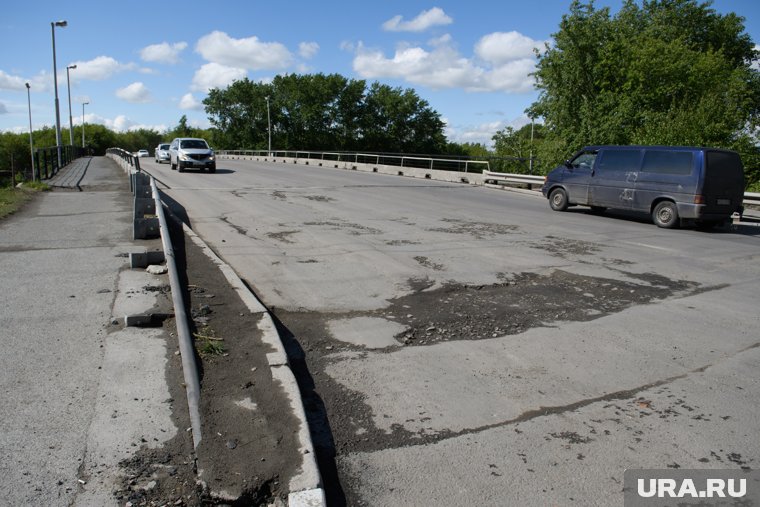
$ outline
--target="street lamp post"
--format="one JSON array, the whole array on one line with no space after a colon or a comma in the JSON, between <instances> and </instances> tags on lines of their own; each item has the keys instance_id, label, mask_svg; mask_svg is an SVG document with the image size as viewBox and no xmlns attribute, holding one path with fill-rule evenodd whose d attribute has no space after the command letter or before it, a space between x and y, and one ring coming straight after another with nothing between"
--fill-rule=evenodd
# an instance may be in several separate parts
<instances>
[{"instance_id":1,"label":"street lamp post","mask_svg":"<svg viewBox=\"0 0 760 507\"><path fill-rule=\"evenodd\" d=\"M30 150L31 159L32 175L32 180L35 181L36 179L36 175L34 151L33 143L32 122L31 110L30 89L30 84L27 82L25 85L27 89L28 95L29 126Z\"/></svg>"},{"instance_id":2,"label":"street lamp post","mask_svg":"<svg viewBox=\"0 0 760 507\"><path fill-rule=\"evenodd\" d=\"M534 128L534 120L535 119L531 118L531 134L530 147L529 172L532 176L533 174L533 150Z\"/></svg>"},{"instance_id":3,"label":"street lamp post","mask_svg":"<svg viewBox=\"0 0 760 507\"><path fill-rule=\"evenodd\" d=\"M66 67L67 75L68 102L69 108L69 115L70 145L74 146L73 145L73 122L72 115L71 98L70 87L71 89L70 83L69 70L78 68L75 64Z\"/></svg>"},{"instance_id":4,"label":"street lamp post","mask_svg":"<svg viewBox=\"0 0 760 507\"><path fill-rule=\"evenodd\" d=\"M83 102L82 105L82 147L85 148L85 108L84 106L89 104L89 102Z\"/></svg>"},{"instance_id":5,"label":"street lamp post","mask_svg":"<svg viewBox=\"0 0 760 507\"><path fill-rule=\"evenodd\" d=\"M272 157L271 156L271 130L270 107L270 101L269 103L270 98L271 97L267 96L265 98L267 105L268 130L268 156Z\"/></svg>"},{"instance_id":6,"label":"street lamp post","mask_svg":"<svg viewBox=\"0 0 760 507\"><path fill-rule=\"evenodd\" d=\"M57 158L58 162L58 168L61 168L61 138L60 121L59 104L57 80L56 51L55 48L55 27L67 27L67 21L63 20L51 22L51 23L53 58L53 73L54 79L55 101L56 127Z\"/></svg>"}]
</instances>

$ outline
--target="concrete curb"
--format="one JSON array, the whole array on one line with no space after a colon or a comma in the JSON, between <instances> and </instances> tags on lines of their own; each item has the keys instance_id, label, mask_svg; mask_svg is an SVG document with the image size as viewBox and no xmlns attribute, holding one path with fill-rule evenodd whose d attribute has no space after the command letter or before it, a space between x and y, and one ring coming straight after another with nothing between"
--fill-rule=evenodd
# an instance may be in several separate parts
<instances>
[{"instance_id":1,"label":"concrete curb","mask_svg":"<svg viewBox=\"0 0 760 507\"><path fill-rule=\"evenodd\" d=\"M322 507L326 505L326 501L307 420L298 384L290 367L283 343L270 313L266 308L247 287L230 266L220 259L206 243L185 224L183 224L184 233L200 248L213 263L217 265L231 286L238 294L251 313L262 316L258 326L264 342L272 346L275 351L266 355L273 378L280 382L291 404L291 410L301 423L298 435L302 461L300 473L292 478L289 485L290 491L288 502L289 507Z\"/></svg>"}]
</instances>

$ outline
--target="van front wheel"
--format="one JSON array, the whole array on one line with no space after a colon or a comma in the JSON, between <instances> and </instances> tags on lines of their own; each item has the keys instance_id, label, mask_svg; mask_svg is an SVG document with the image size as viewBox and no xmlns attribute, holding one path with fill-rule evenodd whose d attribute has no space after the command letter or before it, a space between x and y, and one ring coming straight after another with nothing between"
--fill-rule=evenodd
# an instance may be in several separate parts
<instances>
[{"instance_id":1,"label":"van front wheel","mask_svg":"<svg viewBox=\"0 0 760 507\"><path fill-rule=\"evenodd\" d=\"M568 198L566 192L560 188L552 190L549 196L550 206L553 210L558 211L565 211L568 207Z\"/></svg>"},{"instance_id":2,"label":"van front wheel","mask_svg":"<svg viewBox=\"0 0 760 507\"><path fill-rule=\"evenodd\" d=\"M662 201L656 205L652 213L653 222L659 227L664 228L676 228L679 223L679 218L676 204L670 201Z\"/></svg>"}]
</instances>

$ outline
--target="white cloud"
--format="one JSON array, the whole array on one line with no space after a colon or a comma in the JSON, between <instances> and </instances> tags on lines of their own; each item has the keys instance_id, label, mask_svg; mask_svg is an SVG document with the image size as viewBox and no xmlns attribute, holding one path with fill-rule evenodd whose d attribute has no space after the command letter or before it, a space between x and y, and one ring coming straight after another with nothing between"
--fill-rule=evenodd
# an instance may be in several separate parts
<instances>
[{"instance_id":1,"label":"white cloud","mask_svg":"<svg viewBox=\"0 0 760 507\"><path fill-rule=\"evenodd\" d=\"M384 30L391 31L422 32L433 26L439 26L451 24L454 20L447 15L441 8L435 7L427 11L423 11L415 18L409 21L404 21L402 16L398 15L385 22L382 26Z\"/></svg>"},{"instance_id":2,"label":"white cloud","mask_svg":"<svg viewBox=\"0 0 760 507\"><path fill-rule=\"evenodd\" d=\"M155 44L147 46L140 51L141 58L145 61L161 63L174 64L179 63L179 54L188 47L186 42L180 42L172 44L164 42L159 44Z\"/></svg>"},{"instance_id":3,"label":"white cloud","mask_svg":"<svg viewBox=\"0 0 760 507\"><path fill-rule=\"evenodd\" d=\"M18 76L12 76L1 70L0 71L0 90L5 90L20 91L25 89L25 80Z\"/></svg>"},{"instance_id":4,"label":"white cloud","mask_svg":"<svg viewBox=\"0 0 760 507\"><path fill-rule=\"evenodd\" d=\"M530 92L535 82L529 74L535 69L535 57L532 53L532 48L542 45L544 41L534 41L516 32L505 34L497 33L484 36L475 47L476 57L469 59L461 55L453 46L450 38L444 37L431 40L432 50L416 46L403 46L398 48L392 57L386 57L382 51L365 49L360 43L354 57L353 68L363 78L375 79L386 78L396 78L435 89L460 88L473 92L489 92L498 91L516 93Z\"/></svg>"},{"instance_id":5,"label":"white cloud","mask_svg":"<svg viewBox=\"0 0 760 507\"><path fill-rule=\"evenodd\" d=\"M179 108L185 110L203 110L204 108L203 103L195 98L191 93L187 93L180 99L179 104Z\"/></svg>"},{"instance_id":6,"label":"white cloud","mask_svg":"<svg viewBox=\"0 0 760 507\"><path fill-rule=\"evenodd\" d=\"M0 114L7 114L8 112L8 110L4 103L0 102Z\"/></svg>"},{"instance_id":7,"label":"white cloud","mask_svg":"<svg viewBox=\"0 0 760 507\"><path fill-rule=\"evenodd\" d=\"M310 59L316 55L320 48L319 44L315 42L301 42L299 45L299 54L302 58L306 59Z\"/></svg>"},{"instance_id":8,"label":"white cloud","mask_svg":"<svg viewBox=\"0 0 760 507\"><path fill-rule=\"evenodd\" d=\"M140 124L123 115L119 115L113 119L103 118L96 115L88 115L86 117L86 122L91 123L104 125L110 129L121 132L137 130L143 129L148 130L153 130L159 132L164 132L168 130L167 126L163 124L154 125Z\"/></svg>"},{"instance_id":9,"label":"white cloud","mask_svg":"<svg viewBox=\"0 0 760 507\"><path fill-rule=\"evenodd\" d=\"M104 121L106 126L117 131L127 131L131 127L135 126L136 123L123 115L118 115L115 119L111 120L107 119Z\"/></svg>"},{"instance_id":10,"label":"white cloud","mask_svg":"<svg viewBox=\"0 0 760 507\"><path fill-rule=\"evenodd\" d=\"M447 138L452 141L462 143L479 143L484 145L489 148L493 148L493 142L492 137L498 131L502 130L507 127L511 127L516 130L530 123L530 119L526 115L522 115L510 121L496 121L484 123L476 125L467 125L455 127L447 125L446 132Z\"/></svg>"},{"instance_id":11,"label":"white cloud","mask_svg":"<svg viewBox=\"0 0 760 507\"><path fill-rule=\"evenodd\" d=\"M145 103L151 101L151 97L150 92L146 86L141 82L135 82L125 87L119 89L115 92L117 97L123 100L134 103Z\"/></svg>"},{"instance_id":12,"label":"white cloud","mask_svg":"<svg viewBox=\"0 0 760 507\"><path fill-rule=\"evenodd\" d=\"M479 57L485 61L496 65L522 59L534 59L534 48L543 48L545 41L537 41L530 38L515 31L510 32L496 32L482 37L475 47L475 52Z\"/></svg>"},{"instance_id":13,"label":"white cloud","mask_svg":"<svg viewBox=\"0 0 760 507\"><path fill-rule=\"evenodd\" d=\"M240 80L246 77L246 71L244 68L230 67L217 63L209 63L203 65L195 74L192 81L191 88L194 91L206 92L213 88L224 88L236 80Z\"/></svg>"},{"instance_id":14,"label":"white cloud","mask_svg":"<svg viewBox=\"0 0 760 507\"><path fill-rule=\"evenodd\" d=\"M133 64L123 64L111 57L103 56L99 56L92 60L86 61L81 61L73 62L77 67L70 75L72 81L85 79L94 80L104 80L119 72L127 70L133 70L136 66Z\"/></svg>"},{"instance_id":15,"label":"white cloud","mask_svg":"<svg viewBox=\"0 0 760 507\"><path fill-rule=\"evenodd\" d=\"M444 46L451 44L452 38L450 34L445 34L441 36L430 40L429 39L428 44L433 47Z\"/></svg>"},{"instance_id":16,"label":"white cloud","mask_svg":"<svg viewBox=\"0 0 760 507\"><path fill-rule=\"evenodd\" d=\"M223 32L215 31L199 39L195 50L209 62L232 68L251 70L266 70L286 68L292 62L293 56L284 45L275 42L265 43L254 36L242 39L233 39Z\"/></svg>"},{"instance_id":17,"label":"white cloud","mask_svg":"<svg viewBox=\"0 0 760 507\"><path fill-rule=\"evenodd\" d=\"M53 90L53 82L52 75L42 71L37 75L30 79L8 74L0 69L0 90L17 91L26 91L25 83L30 83L32 94L42 91L49 92Z\"/></svg>"}]
</instances>

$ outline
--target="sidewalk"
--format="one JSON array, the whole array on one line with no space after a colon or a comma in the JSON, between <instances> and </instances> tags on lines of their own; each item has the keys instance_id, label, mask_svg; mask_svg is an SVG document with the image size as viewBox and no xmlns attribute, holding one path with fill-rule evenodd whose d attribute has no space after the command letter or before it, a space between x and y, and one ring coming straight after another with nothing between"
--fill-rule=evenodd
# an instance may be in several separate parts
<instances>
[{"instance_id":1,"label":"sidewalk","mask_svg":"<svg viewBox=\"0 0 760 507\"><path fill-rule=\"evenodd\" d=\"M0 291L3 295L0 316L0 406L2 410L0 424L0 503L7 505L117 505L115 476L118 462L136 451L143 442L159 445L179 432L171 418L170 394L165 377L167 340L163 328L125 328L116 320L126 308L143 307L143 312L156 304L157 294L144 294L145 284L162 285L164 281L146 273L135 274L128 269L128 253L144 250L147 243L132 241L132 202L127 175L107 157L82 158L67 166L49 182L56 190L40 194L20 212L0 222Z\"/></svg>"}]
</instances>

